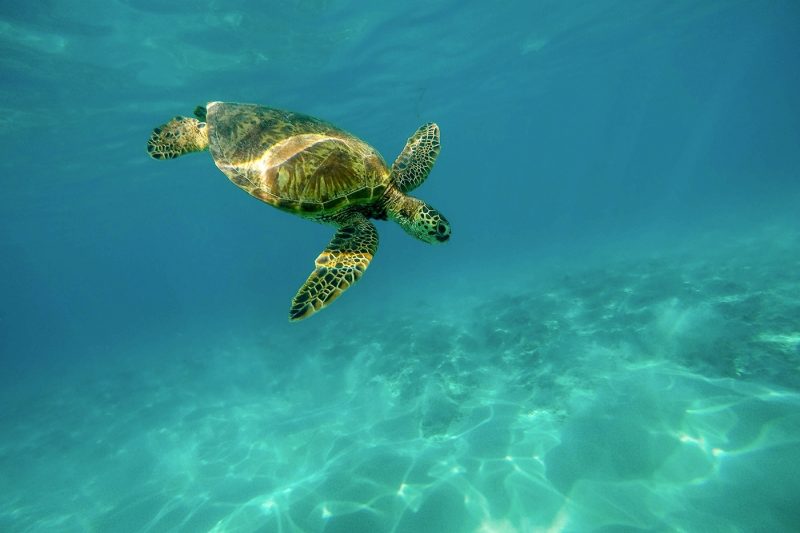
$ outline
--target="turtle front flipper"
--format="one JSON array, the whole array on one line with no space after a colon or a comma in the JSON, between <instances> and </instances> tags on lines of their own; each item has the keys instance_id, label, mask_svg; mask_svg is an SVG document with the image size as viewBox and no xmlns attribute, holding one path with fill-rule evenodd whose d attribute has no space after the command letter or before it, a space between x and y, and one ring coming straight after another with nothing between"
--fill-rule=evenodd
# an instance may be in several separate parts
<instances>
[{"instance_id":1,"label":"turtle front flipper","mask_svg":"<svg viewBox=\"0 0 800 533\"><path fill-rule=\"evenodd\" d=\"M339 221L339 229L324 251L318 256L315 262L316 267L292 300L289 320L294 321L304 319L330 304L359 279L368 266L378 247L378 235L375 226L360 213L355 213Z\"/></svg>"},{"instance_id":2,"label":"turtle front flipper","mask_svg":"<svg viewBox=\"0 0 800 533\"><path fill-rule=\"evenodd\" d=\"M394 184L402 191L407 193L421 184L427 177L433 166L440 151L440 135L438 126L434 123L427 123L420 127L408 140L403 150L392 165L391 176Z\"/></svg>"}]
</instances>

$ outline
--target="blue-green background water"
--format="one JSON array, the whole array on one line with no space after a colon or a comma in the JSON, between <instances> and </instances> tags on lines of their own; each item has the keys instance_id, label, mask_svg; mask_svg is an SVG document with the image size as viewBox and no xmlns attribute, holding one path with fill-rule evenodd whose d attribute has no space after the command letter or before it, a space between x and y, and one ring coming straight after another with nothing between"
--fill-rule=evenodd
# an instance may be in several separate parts
<instances>
[{"instance_id":1,"label":"blue-green background water","mask_svg":"<svg viewBox=\"0 0 800 533\"><path fill-rule=\"evenodd\" d=\"M789 1L360 2L328 0L265 1L64 1L0 2L0 172L0 531L439 532L795 531L800 520L800 100L800 4ZM369 141L391 162L418 124L436 120L442 131L442 152L429 180L416 192L443 212L454 226L451 242L434 248L413 240L395 225L379 221L381 247L364 279L326 311L298 324L287 323L288 304L333 231L265 206L232 186L204 154L160 163L147 157L144 144L153 127L210 100L257 102L325 118Z\"/></svg>"}]
</instances>

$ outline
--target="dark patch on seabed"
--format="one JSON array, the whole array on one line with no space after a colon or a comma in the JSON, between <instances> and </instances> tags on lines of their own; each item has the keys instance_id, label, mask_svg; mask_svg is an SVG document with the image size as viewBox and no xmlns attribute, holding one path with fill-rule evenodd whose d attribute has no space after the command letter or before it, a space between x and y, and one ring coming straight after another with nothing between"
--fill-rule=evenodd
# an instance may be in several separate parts
<instances>
[{"instance_id":1,"label":"dark patch on seabed","mask_svg":"<svg viewBox=\"0 0 800 533\"><path fill-rule=\"evenodd\" d=\"M738 239L727 244L577 267L564 265L549 276L519 274L517 290L480 295L469 305L443 301L436 322L421 323L409 309L370 319L356 329L333 322L302 358L288 338L256 338L235 333L202 350L131 358L130 367L98 380L73 380L22 406L21 400L2 406L2 423L0 529L7 531L323 531L328 532L511 531L790 531L800 520L793 495L800 494L800 340L799 241L797 235L778 239ZM287 353L297 360L287 367Z\"/></svg>"}]
</instances>

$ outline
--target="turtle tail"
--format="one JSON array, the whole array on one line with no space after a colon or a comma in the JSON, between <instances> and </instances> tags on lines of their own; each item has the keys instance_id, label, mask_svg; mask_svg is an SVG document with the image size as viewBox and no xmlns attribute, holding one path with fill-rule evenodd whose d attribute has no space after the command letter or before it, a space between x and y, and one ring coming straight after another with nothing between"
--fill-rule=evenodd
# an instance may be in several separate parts
<instances>
[{"instance_id":1,"label":"turtle tail","mask_svg":"<svg viewBox=\"0 0 800 533\"><path fill-rule=\"evenodd\" d=\"M208 148L208 131L205 123L193 118L188 118L177 116L165 124L154 129L147 143L147 150L150 156L155 159L172 159L188 153L202 151Z\"/></svg>"}]
</instances>

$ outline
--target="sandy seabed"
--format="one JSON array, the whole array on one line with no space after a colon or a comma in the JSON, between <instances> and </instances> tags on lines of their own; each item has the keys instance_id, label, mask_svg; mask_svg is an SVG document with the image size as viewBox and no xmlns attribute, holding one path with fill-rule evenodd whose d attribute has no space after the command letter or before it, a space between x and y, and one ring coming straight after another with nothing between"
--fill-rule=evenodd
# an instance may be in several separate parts
<instances>
[{"instance_id":1,"label":"sandy seabed","mask_svg":"<svg viewBox=\"0 0 800 533\"><path fill-rule=\"evenodd\" d=\"M301 357L288 338L227 331L200 349L164 348L165 354L131 359L90 375L77 372L43 394L24 394L24 384L0 406L0 528L4 531L285 532L788 531L800 522L800 357L800 237L775 235L667 253L650 254L580 266L563 265L542 277L518 272L511 282L460 302L440 301L435 321L420 322L399 307L394 316L370 317L357 330L330 322Z\"/></svg>"}]
</instances>

